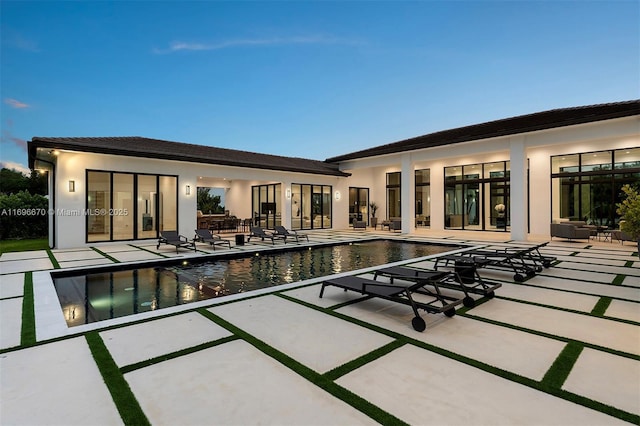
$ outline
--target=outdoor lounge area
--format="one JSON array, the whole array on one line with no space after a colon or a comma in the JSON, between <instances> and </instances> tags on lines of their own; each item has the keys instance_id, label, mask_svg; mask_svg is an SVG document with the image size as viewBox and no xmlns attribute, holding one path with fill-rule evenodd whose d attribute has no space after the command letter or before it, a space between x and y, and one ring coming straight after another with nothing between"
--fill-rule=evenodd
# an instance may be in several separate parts
<instances>
[{"instance_id":1,"label":"outdoor lounge area","mask_svg":"<svg viewBox=\"0 0 640 426\"><path fill-rule=\"evenodd\" d=\"M262 253L283 248L283 244L259 243L216 250L204 243L177 253L170 247L156 248L155 241L133 244L103 244L88 248L9 253L0 256L0 351L2 424L220 424L464 424L599 425L638 424L640 417L640 264L635 245L606 242L553 240L548 244L507 241L490 234L436 235L419 230L409 236L370 229L310 232L300 245L353 242L373 237L464 245L495 251L537 247L542 256L557 259L521 284L515 281L512 269L478 269L483 278L498 285L492 298L470 291L475 307L455 303L456 315L420 313L427 329L420 333L412 328L412 307L379 297L370 298L330 285L319 298L324 277L190 305L179 306L126 320L102 329L100 324L77 331L53 329L41 302L48 297L41 280L48 270L132 262L136 263L165 258L184 259L222 255L230 250ZM375 273L384 269L379 266L336 275L332 279L349 276L386 285L403 285L403 279ZM391 265L423 270L435 270L437 255L416 261L410 259ZM441 286L442 294L459 298L464 294Z\"/></svg>"}]
</instances>

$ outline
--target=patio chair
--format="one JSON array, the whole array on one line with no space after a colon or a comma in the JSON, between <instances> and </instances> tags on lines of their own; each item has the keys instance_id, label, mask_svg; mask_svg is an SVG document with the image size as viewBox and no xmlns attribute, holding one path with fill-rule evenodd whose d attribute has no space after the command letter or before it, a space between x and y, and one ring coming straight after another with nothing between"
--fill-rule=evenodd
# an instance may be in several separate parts
<instances>
[{"instance_id":1,"label":"patio chair","mask_svg":"<svg viewBox=\"0 0 640 426\"><path fill-rule=\"evenodd\" d=\"M426 323L420 316L418 309L422 309L430 313L443 313L450 318L456 314L455 306L463 303L463 299L457 299L450 302L441 295L436 279L429 281L421 281L409 286L405 286L381 283L377 281L354 276L346 276L323 281L319 297L322 298L326 286L335 286L346 290L351 290L370 297L376 297L410 306L415 316L412 320L412 325L415 330L421 332L426 329ZM433 300L416 301L412 296L415 293L428 296ZM433 287L433 291L427 288L427 286Z\"/></svg>"},{"instance_id":2,"label":"patio chair","mask_svg":"<svg viewBox=\"0 0 640 426\"><path fill-rule=\"evenodd\" d=\"M306 238L307 242L309 241L308 235L299 233L297 231L293 230L292 231L288 230L283 226L275 226L275 231L274 236L284 236L285 244L288 237L289 238L290 237L295 238L296 242L299 242L299 238L302 237Z\"/></svg>"},{"instance_id":3,"label":"patio chair","mask_svg":"<svg viewBox=\"0 0 640 426\"><path fill-rule=\"evenodd\" d=\"M188 240L185 236L179 235L177 231L160 231L160 237L157 244L157 248L158 250L161 244L173 245L176 249L177 254L180 248L184 248L196 250L195 242L192 240Z\"/></svg>"},{"instance_id":4,"label":"patio chair","mask_svg":"<svg viewBox=\"0 0 640 426\"><path fill-rule=\"evenodd\" d=\"M218 235L214 235L207 229L196 229L195 232L196 233L194 239L196 241L210 244L214 251L216 246L221 246L226 245L231 249L231 245L230 241L223 239Z\"/></svg>"},{"instance_id":5,"label":"patio chair","mask_svg":"<svg viewBox=\"0 0 640 426\"><path fill-rule=\"evenodd\" d=\"M443 267L450 267L449 263L453 263L456 271L464 281L470 281L480 277L476 270L480 268L506 269L514 271L514 280L517 282L522 282L536 274L536 266L527 263L525 250L506 251L502 250L474 249L452 255L441 256L437 258L435 267L437 270L442 260L444 263Z\"/></svg>"},{"instance_id":6,"label":"patio chair","mask_svg":"<svg viewBox=\"0 0 640 426\"><path fill-rule=\"evenodd\" d=\"M246 241L250 242L251 238L254 237L260 238L262 242L266 239L270 239L274 245L276 239L282 239L286 244L286 237L281 235L276 235L272 233L268 233L260 227L251 227L250 235Z\"/></svg>"},{"instance_id":7,"label":"patio chair","mask_svg":"<svg viewBox=\"0 0 640 426\"><path fill-rule=\"evenodd\" d=\"M379 275L390 279L392 285L396 279L413 282L437 282L437 285L442 288L447 288L460 291L464 294L463 303L465 307L471 308L475 306L475 300L469 296L467 287L461 281L458 276L457 278L454 272L446 272L434 270L419 269L405 266L392 266L379 269L374 271L374 281ZM490 298L494 297L493 289L481 293ZM446 299L447 295L442 297Z\"/></svg>"}]
</instances>

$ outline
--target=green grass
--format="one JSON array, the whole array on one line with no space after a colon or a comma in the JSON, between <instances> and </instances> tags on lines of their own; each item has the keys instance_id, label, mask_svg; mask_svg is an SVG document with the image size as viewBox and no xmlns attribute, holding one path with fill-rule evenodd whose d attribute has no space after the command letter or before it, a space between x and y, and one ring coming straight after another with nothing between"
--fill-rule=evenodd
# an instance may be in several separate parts
<instances>
[{"instance_id":1,"label":"green grass","mask_svg":"<svg viewBox=\"0 0 640 426\"><path fill-rule=\"evenodd\" d=\"M608 308L612 301L612 297L601 297L594 307L591 312L592 315L599 316L603 316Z\"/></svg>"},{"instance_id":2,"label":"green grass","mask_svg":"<svg viewBox=\"0 0 640 426\"><path fill-rule=\"evenodd\" d=\"M56 269L60 269L61 267L50 249L47 249L47 254L55 270Z\"/></svg>"},{"instance_id":3,"label":"green grass","mask_svg":"<svg viewBox=\"0 0 640 426\"><path fill-rule=\"evenodd\" d=\"M574 341L570 341L561 352L547 372L541 382L543 386L556 389L560 389L568 377L571 371L584 347L582 344Z\"/></svg>"},{"instance_id":4,"label":"green grass","mask_svg":"<svg viewBox=\"0 0 640 426\"><path fill-rule=\"evenodd\" d=\"M95 361L106 385L110 393L123 421L127 425L151 425L139 404L120 370L108 351L103 341L97 332L90 332L85 335L88 344Z\"/></svg>"},{"instance_id":5,"label":"green grass","mask_svg":"<svg viewBox=\"0 0 640 426\"><path fill-rule=\"evenodd\" d=\"M49 248L48 238L40 238L38 239L7 240L0 240L0 255L5 253L12 252L30 251L39 250L45 250Z\"/></svg>"},{"instance_id":6,"label":"green grass","mask_svg":"<svg viewBox=\"0 0 640 426\"><path fill-rule=\"evenodd\" d=\"M24 291L22 309L21 338L21 346L29 346L36 343L36 331L34 305L33 280L32 272L26 272L24 280Z\"/></svg>"}]
</instances>

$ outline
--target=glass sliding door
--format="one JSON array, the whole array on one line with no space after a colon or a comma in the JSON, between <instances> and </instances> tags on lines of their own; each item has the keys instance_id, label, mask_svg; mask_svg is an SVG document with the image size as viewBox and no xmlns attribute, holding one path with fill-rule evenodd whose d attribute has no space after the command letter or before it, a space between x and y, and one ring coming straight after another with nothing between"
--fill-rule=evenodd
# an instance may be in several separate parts
<instances>
[{"instance_id":1,"label":"glass sliding door","mask_svg":"<svg viewBox=\"0 0 640 426\"><path fill-rule=\"evenodd\" d=\"M137 197L138 202L137 205L138 209L137 213L137 239L152 238L157 236L157 210L158 204L157 175L137 175Z\"/></svg>"},{"instance_id":2,"label":"glass sliding door","mask_svg":"<svg viewBox=\"0 0 640 426\"><path fill-rule=\"evenodd\" d=\"M113 220L113 240L130 240L134 238L134 174L113 173L113 207L114 211Z\"/></svg>"},{"instance_id":3,"label":"glass sliding door","mask_svg":"<svg viewBox=\"0 0 640 426\"><path fill-rule=\"evenodd\" d=\"M324 185L296 184L292 184L292 204L291 202L292 229L325 229L332 227L332 187Z\"/></svg>"},{"instance_id":4,"label":"glass sliding door","mask_svg":"<svg viewBox=\"0 0 640 426\"><path fill-rule=\"evenodd\" d=\"M178 196L177 192L178 182L177 176L166 176L116 172L87 170L87 198L86 208L93 212L101 213L87 215L86 228L86 242L105 241L120 241L137 239L158 238L158 230L178 230Z\"/></svg>"},{"instance_id":5,"label":"glass sliding door","mask_svg":"<svg viewBox=\"0 0 640 426\"><path fill-rule=\"evenodd\" d=\"M169 176L160 176L159 179L160 194L159 207L159 231L170 230L177 230L177 225L178 221L177 214L177 177Z\"/></svg>"},{"instance_id":6,"label":"glass sliding door","mask_svg":"<svg viewBox=\"0 0 640 426\"><path fill-rule=\"evenodd\" d=\"M103 241L107 241L111 239L111 228L110 217L108 213L111 207L111 174L107 172L87 171L87 207L92 214L87 215L86 229L87 235L87 242Z\"/></svg>"},{"instance_id":7,"label":"glass sliding door","mask_svg":"<svg viewBox=\"0 0 640 426\"><path fill-rule=\"evenodd\" d=\"M265 185L252 186L252 192L253 220L254 226L259 226L268 229L274 229L276 225L282 225L280 200L281 194L281 184L267 184Z\"/></svg>"},{"instance_id":8,"label":"glass sliding door","mask_svg":"<svg viewBox=\"0 0 640 426\"><path fill-rule=\"evenodd\" d=\"M368 221L369 188L349 187L349 225L352 226L354 220L363 221L361 220Z\"/></svg>"}]
</instances>

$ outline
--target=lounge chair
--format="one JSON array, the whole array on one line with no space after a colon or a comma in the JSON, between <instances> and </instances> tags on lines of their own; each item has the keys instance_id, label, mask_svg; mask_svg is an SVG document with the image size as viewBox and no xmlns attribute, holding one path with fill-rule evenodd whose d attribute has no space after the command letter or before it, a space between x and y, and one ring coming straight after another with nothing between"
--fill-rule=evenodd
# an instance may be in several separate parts
<instances>
[{"instance_id":1,"label":"lounge chair","mask_svg":"<svg viewBox=\"0 0 640 426\"><path fill-rule=\"evenodd\" d=\"M220 246L227 245L230 249L231 247L230 241L223 239L218 235L214 235L207 229L198 229L194 231L196 232L194 239L199 242L209 243L214 250L216 246Z\"/></svg>"},{"instance_id":2,"label":"lounge chair","mask_svg":"<svg viewBox=\"0 0 640 426\"><path fill-rule=\"evenodd\" d=\"M395 279L403 280L413 282L437 282L438 287L453 289L464 293L464 297L463 302L464 306L471 308L475 306L475 300L469 296L467 288L455 274L441 271L433 270L418 269L404 266L390 266L374 271L374 281L379 276L388 277L393 285ZM491 298L494 296L493 289L483 292L483 294Z\"/></svg>"},{"instance_id":3,"label":"lounge chair","mask_svg":"<svg viewBox=\"0 0 640 426\"><path fill-rule=\"evenodd\" d=\"M254 237L260 238L262 242L266 239L270 239L272 242L272 244L275 244L275 239L282 239L286 244L286 237L281 235L276 235L272 233L268 233L260 227L251 227L251 231L247 241L250 242L251 238Z\"/></svg>"},{"instance_id":4,"label":"lounge chair","mask_svg":"<svg viewBox=\"0 0 640 426\"><path fill-rule=\"evenodd\" d=\"M275 231L274 236L284 236L285 244L288 237L289 238L290 237L295 238L296 242L299 242L299 238L302 237L306 238L307 242L309 241L308 235L299 233L295 230L291 231L287 230L284 226L275 226Z\"/></svg>"},{"instance_id":5,"label":"lounge chair","mask_svg":"<svg viewBox=\"0 0 640 426\"><path fill-rule=\"evenodd\" d=\"M160 237L157 244L157 248L158 250L161 244L166 244L175 246L176 250L176 253L178 253L179 248L184 248L196 250L195 242L192 240L188 240L185 236L179 235L177 231L160 231Z\"/></svg>"},{"instance_id":6,"label":"lounge chair","mask_svg":"<svg viewBox=\"0 0 640 426\"><path fill-rule=\"evenodd\" d=\"M453 263L456 271L464 281L476 280L480 277L477 273L477 268L483 268L506 269L514 271L514 280L517 282L522 282L535 275L537 267L526 262L526 250L517 250L513 251L499 250L475 249L452 255L439 256L436 261L436 270L440 266L440 262L444 262L444 267L450 267L449 263Z\"/></svg>"},{"instance_id":7,"label":"lounge chair","mask_svg":"<svg viewBox=\"0 0 640 426\"><path fill-rule=\"evenodd\" d=\"M557 257L549 256L545 256L540 253L539 249L544 247L549 243L547 242L533 246L511 247L505 248L505 252L519 252L522 256L523 260L528 264L532 264L535 268L536 272L541 272L543 268L547 268L551 266L557 259Z\"/></svg>"},{"instance_id":8,"label":"lounge chair","mask_svg":"<svg viewBox=\"0 0 640 426\"><path fill-rule=\"evenodd\" d=\"M415 330L420 332L426 330L426 324L419 314L418 309L422 309L430 313L443 313L447 316L451 317L455 315L455 306L463 303L463 299L457 299L450 302L441 295L436 277L432 280L419 282L409 286L405 286L381 283L377 281L354 276L347 276L323 281L319 297L322 298L326 286L334 286L348 290L354 291L367 296L376 297L395 302L411 306L415 316L412 320L412 325ZM415 293L430 296L433 300L426 302L418 302L411 296ZM433 292L425 286L433 287ZM441 272L440 275L447 275Z\"/></svg>"}]
</instances>

